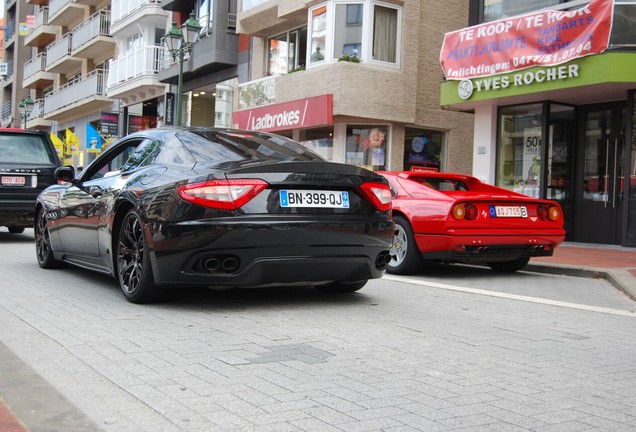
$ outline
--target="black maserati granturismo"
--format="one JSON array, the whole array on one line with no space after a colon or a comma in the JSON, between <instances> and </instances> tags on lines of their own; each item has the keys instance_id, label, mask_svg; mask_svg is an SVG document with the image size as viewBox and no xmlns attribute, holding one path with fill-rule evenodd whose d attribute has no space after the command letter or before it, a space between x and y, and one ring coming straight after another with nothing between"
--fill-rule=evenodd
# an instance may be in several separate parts
<instances>
[{"instance_id":1,"label":"black maserati granturismo","mask_svg":"<svg viewBox=\"0 0 636 432\"><path fill-rule=\"evenodd\" d=\"M166 289L190 286L226 287L260 287L276 285L305 285L329 292L353 292L363 287L369 279L381 277L385 271L394 234L394 225L391 219L391 193L386 179L368 170L355 166L330 162L290 139L273 134L229 129L199 128L162 128L141 131L126 136L105 150L78 175L72 167L59 167L55 174L60 183L49 187L39 195L35 210L35 240L37 260L42 268L54 268L69 264L109 274L116 278L126 298L135 303L155 301Z\"/></svg>"}]
</instances>

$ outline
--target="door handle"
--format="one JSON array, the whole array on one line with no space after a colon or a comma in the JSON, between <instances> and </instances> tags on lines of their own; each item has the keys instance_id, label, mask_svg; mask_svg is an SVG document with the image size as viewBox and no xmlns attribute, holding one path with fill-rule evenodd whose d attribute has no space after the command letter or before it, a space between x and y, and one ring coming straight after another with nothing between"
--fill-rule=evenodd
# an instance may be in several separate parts
<instances>
[{"instance_id":1,"label":"door handle","mask_svg":"<svg viewBox=\"0 0 636 432\"><path fill-rule=\"evenodd\" d=\"M605 173L603 181L603 198L604 206L606 209L608 202L608 185L609 177L608 173L609 167L609 139L606 139L606 156Z\"/></svg>"},{"instance_id":2,"label":"door handle","mask_svg":"<svg viewBox=\"0 0 636 432\"><path fill-rule=\"evenodd\" d=\"M617 183L618 179L617 162L617 157L619 141L617 137L615 140L614 163L613 187L612 202L612 208L615 208L617 193Z\"/></svg>"}]
</instances>

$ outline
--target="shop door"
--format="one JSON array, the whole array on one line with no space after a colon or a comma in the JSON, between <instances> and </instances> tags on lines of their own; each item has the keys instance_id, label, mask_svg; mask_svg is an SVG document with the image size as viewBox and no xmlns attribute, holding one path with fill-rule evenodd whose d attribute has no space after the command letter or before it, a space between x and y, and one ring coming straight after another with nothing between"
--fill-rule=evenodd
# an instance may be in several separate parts
<instances>
[{"instance_id":1,"label":"shop door","mask_svg":"<svg viewBox=\"0 0 636 432\"><path fill-rule=\"evenodd\" d=\"M577 214L574 240L583 242L613 244L621 244L623 192L622 182L623 163L623 152L625 129L625 104L611 104L601 106L584 107L580 110L579 121L579 137L576 190Z\"/></svg>"}]
</instances>

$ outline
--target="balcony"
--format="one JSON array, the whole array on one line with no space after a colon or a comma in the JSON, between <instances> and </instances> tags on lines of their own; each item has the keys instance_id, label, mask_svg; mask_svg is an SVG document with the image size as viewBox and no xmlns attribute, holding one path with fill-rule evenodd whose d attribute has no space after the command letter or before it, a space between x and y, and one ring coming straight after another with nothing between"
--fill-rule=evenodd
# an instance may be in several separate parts
<instances>
[{"instance_id":1,"label":"balcony","mask_svg":"<svg viewBox=\"0 0 636 432\"><path fill-rule=\"evenodd\" d=\"M80 69L82 60L81 58L71 56L72 36L71 32L66 34L66 35L47 47L47 56L46 71L65 75Z\"/></svg>"},{"instance_id":2,"label":"balcony","mask_svg":"<svg viewBox=\"0 0 636 432\"><path fill-rule=\"evenodd\" d=\"M16 29L16 21L14 20L10 20L12 21L7 22L5 26L4 33L4 48L5 50L10 47L13 43L15 39Z\"/></svg>"},{"instance_id":3,"label":"balcony","mask_svg":"<svg viewBox=\"0 0 636 432\"><path fill-rule=\"evenodd\" d=\"M11 123L13 119L12 110L12 104L11 100L4 102L1 107L0 127L7 127L11 126Z\"/></svg>"},{"instance_id":4,"label":"balcony","mask_svg":"<svg viewBox=\"0 0 636 432\"><path fill-rule=\"evenodd\" d=\"M57 27L49 24L48 19L49 12L48 7L43 7L35 14L35 24L34 28L30 29L29 33L25 38L24 42L26 46L39 47L45 47L55 40L57 31Z\"/></svg>"},{"instance_id":5,"label":"balcony","mask_svg":"<svg viewBox=\"0 0 636 432\"><path fill-rule=\"evenodd\" d=\"M402 70L377 68L363 64L343 61L330 63L303 71L256 80L239 85L239 109L242 110L264 105L289 102L327 94L333 94L333 116L351 116L371 118L379 118L389 121L412 123L416 121L417 93L412 91L414 78ZM378 87L378 83L391 83L391 97L387 98L386 93ZM359 89L377 89L377 91L363 92Z\"/></svg>"},{"instance_id":6,"label":"balcony","mask_svg":"<svg viewBox=\"0 0 636 432\"><path fill-rule=\"evenodd\" d=\"M146 46L126 54L122 57L110 61L108 79L108 97L121 99L128 105L143 101L165 93L166 86L160 83L158 79L157 73L163 60L163 52L164 48L161 46Z\"/></svg>"},{"instance_id":7,"label":"balcony","mask_svg":"<svg viewBox=\"0 0 636 432\"><path fill-rule=\"evenodd\" d=\"M249 2L254 6L246 10L247 1L243 1L243 10L238 13L237 20L237 33L245 34L249 34L253 36L266 37L272 34L292 28L301 26L307 24L307 2L303 0L270 0L268 1L255 1Z\"/></svg>"},{"instance_id":8,"label":"balcony","mask_svg":"<svg viewBox=\"0 0 636 432\"><path fill-rule=\"evenodd\" d=\"M138 24L142 26L146 24L160 28L165 28L169 14L161 8L161 0L113 0L111 4L111 34L119 36L129 36L138 32Z\"/></svg>"},{"instance_id":9,"label":"balcony","mask_svg":"<svg viewBox=\"0 0 636 432\"><path fill-rule=\"evenodd\" d=\"M6 62L7 66L6 76L2 77L2 82L3 86L6 86L13 83L14 66L14 62L12 58L11 60L10 60Z\"/></svg>"},{"instance_id":10,"label":"balcony","mask_svg":"<svg viewBox=\"0 0 636 432\"><path fill-rule=\"evenodd\" d=\"M35 103L33 110L27 119L27 129L48 129L52 126L53 122L50 120L44 120L44 99L41 98L34 101Z\"/></svg>"},{"instance_id":11,"label":"balcony","mask_svg":"<svg viewBox=\"0 0 636 432\"><path fill-rule=\"evenodd\" d=\"M68 83L46 96L44 101L43 116L43 120L67 121L71 119L83 116L87 113L96 112L106 109L110 109L112 105L112 100L106 97L106 72L101 69L96 69L87 75L78 79Z\"/></svg>"},{"instance_id":12,"label":"balcony","mask_svg":"<svg viewBox=\"0 0 636 432\"><path fill-rule=\"evenodd\" d=\"M86 21L76 27L72 30L71 47L71 56L81 58L92 59L105 56L108 52L114 55L116 43L114 38L110 34L110 22L109 11L105 10L99 10Z\"/></svg>"},{"instance_id":13,"label":"balcony","mask_svg":"<svg viewBox=\"0 0 636 432\"><path fill-rule=\"evenodd\" d=\"M37 55L37 57L33 58L26 63L24 67L23 87L27 88L40 89L49 87L53 84L56 74L46 71L46 53L41 53Z\"/></svg>"},{"instance_id":14,"label":"balcony","mask_svg":"<svg viewBox=\"0 0 636 432\"><path fill-rule=\"evenodd\" d=\"M49 24L67 27L71 27L82 20L89 9L89 6L77 3L72 0L50 0L48 5L49 9Z\"/></svg>"}]
</instances>

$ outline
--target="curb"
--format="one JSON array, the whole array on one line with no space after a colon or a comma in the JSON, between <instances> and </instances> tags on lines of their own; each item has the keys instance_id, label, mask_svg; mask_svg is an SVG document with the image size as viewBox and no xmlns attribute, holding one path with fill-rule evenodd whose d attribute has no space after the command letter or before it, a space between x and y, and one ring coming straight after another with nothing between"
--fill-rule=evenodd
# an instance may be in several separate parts
<instances>
[{"instance_id":1,"label":"curb","mask_svg":"<svg viewBox=\"0 0 636 432\"><path fill-rule=\"evenodd\" d=\"M636 301L636 280L627 270L619 269L593 268L584 268L575 266L560 264L543 264L533 263L526 266L524 270L532 272L579 277L602 279L606 280L621 292Z\"/></svg>"}]
</instances>

